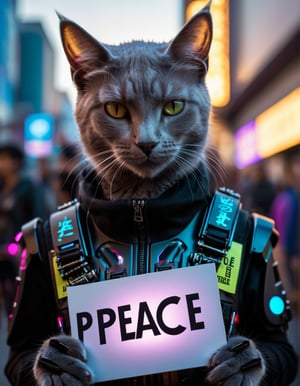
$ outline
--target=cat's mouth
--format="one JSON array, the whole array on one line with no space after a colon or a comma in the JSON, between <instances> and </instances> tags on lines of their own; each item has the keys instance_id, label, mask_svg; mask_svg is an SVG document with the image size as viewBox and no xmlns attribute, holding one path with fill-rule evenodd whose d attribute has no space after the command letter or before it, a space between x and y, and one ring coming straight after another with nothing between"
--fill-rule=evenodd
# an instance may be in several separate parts
<instances>
[{"instance_id":1,"label":"cat's mouth","mask_svg":"<svg viewBox=\"0 0 300 386\"><path fill-rule=\"evenodd\" d=\"M161 174L161 173L167 169L170 164L170 160L163 159L159 159L150 156L143 159L144 160L140 159L139 160L135 159L135 161L129 164L127 164L128 169L136 175L145 179L146 178L153 178Z\"/></svg>"}]
</instances>

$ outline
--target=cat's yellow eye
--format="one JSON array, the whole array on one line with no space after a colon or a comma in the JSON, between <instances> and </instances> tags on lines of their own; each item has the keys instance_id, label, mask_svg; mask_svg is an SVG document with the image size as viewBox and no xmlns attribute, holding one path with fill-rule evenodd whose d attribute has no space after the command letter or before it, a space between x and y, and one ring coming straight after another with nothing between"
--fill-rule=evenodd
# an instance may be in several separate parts
<instances>
[{"instance_id":1,"label":"cat's yellow eye","mask_svg":"<svg viewBox=\"0 0 300 386\"><path fill-rule=\"evenodd\" d=\"M108 115L116 119L122 119L127 117L128 113L128 111L126 107L122 104L118 102L109 102L105 104L105 109Z\"/></svg>"},{"instance_id":2,"label":"cat's yellow eye","mask_svg":"<svg viewBox=\"0 0 300 386\"><path fill-rule=\"evenodd\" d=\"M184 101L178 100L171 100L166 103L163 108L163 113L166 115L173 116L178 114L183 111L184 105Z\"/></svg>"}]
</instances>

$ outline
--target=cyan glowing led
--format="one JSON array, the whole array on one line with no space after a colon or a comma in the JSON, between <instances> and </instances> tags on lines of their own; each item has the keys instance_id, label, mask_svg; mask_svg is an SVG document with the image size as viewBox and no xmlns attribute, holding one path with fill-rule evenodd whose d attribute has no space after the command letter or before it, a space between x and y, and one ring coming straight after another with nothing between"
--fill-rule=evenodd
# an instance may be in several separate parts
<instances>
[{"instance_id":1,"label":"cyan glowing led","mask_svg":"<svg viewBox=\"0 0 300 386\"><path fill-rule=\"evenodd\" d=\"M272 313L276 315L281 315L284 310L284 302L282 298L278 296L274 296L270 299L269 304L269 306Z\"/></svg>"}]
</instances>

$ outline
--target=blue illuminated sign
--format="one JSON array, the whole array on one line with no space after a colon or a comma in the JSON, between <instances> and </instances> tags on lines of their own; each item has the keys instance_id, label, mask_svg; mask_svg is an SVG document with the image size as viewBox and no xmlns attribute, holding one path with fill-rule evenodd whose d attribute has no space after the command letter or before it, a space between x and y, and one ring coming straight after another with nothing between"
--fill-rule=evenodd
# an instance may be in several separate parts
<instances>
[{"instance_id":1,"label":"blue illuminated sign","mask_svg":"<svg viewBox=\"0 0 300 386\"><path fill-rule=\"evenodd\" d=\"M62 240L66 237L73 236L74 234L74 227L72 221L72 219L65 216L63 220L58 222L58 226L57 235L58 235L57 240L59 242L64 241Z\"/></svg>"},{"instance_id":2,"label":"blue illuminated sign","mask_svg":"<svg viewBox=\"0 0 300 386\"><path fill-rule=\"evenodd\" d=\"M25 144L25 151L27 155L34 157L42 157L50 155L52 151L53 140L54 126L54 121L52 115L43 113L29 115L25 120L24 136Z\"/></svg>"}]
</instances>

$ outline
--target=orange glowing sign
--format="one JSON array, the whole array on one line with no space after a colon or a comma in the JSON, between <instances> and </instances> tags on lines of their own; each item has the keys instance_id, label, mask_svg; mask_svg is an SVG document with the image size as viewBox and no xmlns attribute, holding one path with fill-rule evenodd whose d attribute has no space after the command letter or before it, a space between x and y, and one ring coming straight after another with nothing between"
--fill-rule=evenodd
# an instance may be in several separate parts
<instances>
[{"instance_id":1,"label":"orange glowing sign","mask_svg":"<svg viewBox=\"0 0 300 386\"><path fill-rule=\"evenodd\" d=\"M257 140L258 152L261 157L265 158L294 146L300 144L300 120L299 116L300 108L300 86L278 102L273 105L257 117L255 123Z\"/></svg>"},{"instance_id":2,"label":"orange glowing sign","mask_svg":"<svg viewBox=\"0 0 300 386\"><path fill-rule=\"evenodd\" d=\"M210 92L211 101L213 106L220 107L225 106L230 101L230 77L229 54L229 0L214 0L211 5L211 12L213 20L213 39L209 57L209 70L207 76L207 85ZM206 0L195 0L188 4L186 11L186 20L190 19L193 15L202 9L209 2Z\"/></svg>"}]
</instances>

